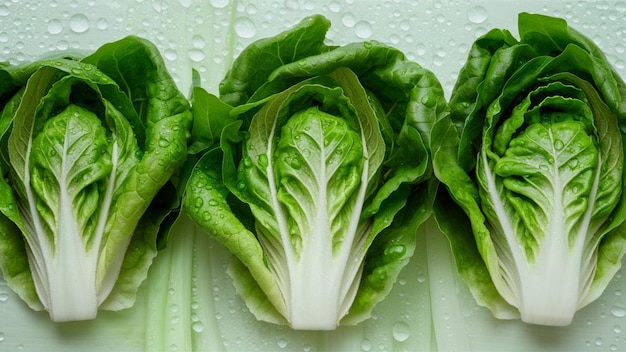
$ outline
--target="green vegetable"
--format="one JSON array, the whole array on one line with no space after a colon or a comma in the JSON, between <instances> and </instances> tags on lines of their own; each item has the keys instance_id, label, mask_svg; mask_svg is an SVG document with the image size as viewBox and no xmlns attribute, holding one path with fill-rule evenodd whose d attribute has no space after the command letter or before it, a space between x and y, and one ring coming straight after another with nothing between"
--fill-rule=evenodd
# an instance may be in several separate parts
<instances>
[{"instance_id":1,"label":"green vegetable","mask_svg":"<svg viewBox=\"0 0 626 352\"><path fill-rule=\"evenodd\" d=\"M95 53L80 60L63 58L40 61L21 67L3 67L2 112L0 120L2 144L2 178L0 185L0 267L8 284L32 309L46 309L54 321L95 319L98 309L117 310L132 306L138 285L145 279L148 268L157 250L157 235L167 232L168 215L178 206L178 195L170 179L186 159L191 117L188 101L177 89L154 45L143 39L128 37L119 41L103 45Z\"/></svg>"},{"instance_id":2,"label":"green vegetable","mask_svg":"<svg viewBox=\"0 0 626 352\"><path fill-rule=\"evenodd\" d=\"M439 119L432 131L433 164L436 175L446 186L448 192L440 191L435 210L436 218L450 241L460 274L480 304L487 306L497 318L521 318L524 322L546 325L569 325L576 311L599 297L620 266L626 247L626 209L623 197L624 177L624 135L626 119L626 86L596 45L561 19L523 13L519 17L519 42L508 31L494 29L476 40L451 95L451 119Z\"/></svg>"},{"instance_id":3,"label":"green vegetable","mask_svg":"<svg viewBox=\"0 0 626 352\"><path fill-rule=\"evenodd\" d=\"M432 73L406 58L400 51L377 42L355 43L339 47L326 46L323 42L330 23L322 16L312 16L274 37L256 41L242 52L220 85L221 101L199 88L195 88L192 105L194 112L193 150L202 153L188 183L184 205L191 218L223 243L236 257L229 270L238 291L258 319L280 324L288 324L295 329L332 330L340 324L355 324L368 318L374 305L387 295L399 273L414 251L416 228L430 215L436 187L428 149L431 125L448 109L441 86Z\"/></svg>"}]
</instances>

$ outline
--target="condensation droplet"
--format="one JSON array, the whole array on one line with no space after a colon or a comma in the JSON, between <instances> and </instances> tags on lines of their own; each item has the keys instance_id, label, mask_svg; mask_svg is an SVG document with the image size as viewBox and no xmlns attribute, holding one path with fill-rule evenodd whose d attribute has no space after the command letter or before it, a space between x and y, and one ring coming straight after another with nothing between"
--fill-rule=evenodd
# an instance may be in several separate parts
<instances>
[{"instance_id":1,"label":"condensation droplet","mask_svg":"<svg viewBox=\"0 0 626 352\"><path fill-rule=\"evenodd\" d=\"M599 337L598 337L594 340L594 344L597 346L602 346L603 344L603 339Z\"/></svg>"},{"instance_id":2,"label":"condensation droplet","mask_svg":"<svg viewBox=\"0 0 626 352\"><path fill-rule=\"evenodd\" d=\"M626 307L616 305L611 308L611 312L613 316L621 318L626 316Z\"/></svg>"},{"instance_id":3,"label":"condensation droplet","mask_svg":"<svg viewBox=\"0 0 626 352\"><path fill-rule=\"evenodd\" d=\"M467 11L467 18L470 22L478 24L482 23L487 20L488 15L487 11L484 7L480 6L474 6Z\"/></svg>"},{"instance_id":4,"label":"condensation droplet","mask_svg":"<svg viewBox=\"0 0 626 352\"><path fill-rule=\"evenodd\" d=\"M410 337L411 333L410 328L408 324L404 322L397 322L393 327L392 334L393 332L393 337L396 341L400 342L404 342L405 341Z\"/></svg>"},{"instance_id":5,"label":"condensation droplet","mask_svg":"<svg viewBox=\"0 0 626 352\"><path fill-rule=\"evenodd\" d=\"M361 343L361 347L362 351L370 351L372 347L371 341L370 340L366 338Z\"/></svg>"},{"instance_id":6,"label":"condensation droplet","mask_svg":"<svg viewBox=\"0 0 626 352\"><path fill-rule=\"evenodd\" d=\"M100 18L99 20L98 18L97 25L96 23L98 29L103 30L107 29L108 27L108 20L105 18Z\"/></svg>"},{"instance_id":7,"label":"condensation droplet","mask_svg":"<svg viewBox=\"0 0 626 352\"><path fill-rule=\"evenodd\" d=\"M8 300L9 296L10 295L6 292L0 292L0 302L6 302Z\"/></svg>"},{"instance_id":8,"label":"condensation droplet","mask_svg":"<svg viewBox=\"0 0 626 352\"><path fill-rule=\"evenodd\" d=\"M423 44L420 44L416 45L416 51L417 55L422 56L424 56L426 54L427 50L426 46Z\"/></svg>"},{"instance_id":9,"label":"condensation droplet","mask_svg":"<svg viewBox=\"0 0 626 352\"><path fill-rule=\"evenodd\" d=\"M74 32L78 33L82 33L86 32L89 28L89 21L87 17L85 15L81 14L76 14L70 17L70 29Z\"/></svg>"},{"instance_id":10,"label":"condensation droplet","mask_svg":"<svg viewBox=\"0 0 626 352\"><path fill-rule=\"evenodd\" d=\"M231 0L210 0L210 4L215 8L224 8L229 5L230 1Z\"/></svg>"},{"instance_id":11,"label":"condensation droplet","mask_svg":"<svg viewBox=\"0 0 626 352\"><path fill-rule=\"evenodd\" d=\"M251 20L247 18L241 17L236 20L234 27L235 31L239 37L244 38L253 38L256 34L256 26Z\"/></svg>"},{"instance_id":12,"label":"condensation droplet","mask_svg":"<svg viewBox=\"0 0 626 352\"><path fill-rule=\"evenodd\" d=\"M188 51L188 55L191 60L195 62L199 62L204 60L205 58L205 54L202 50L198 49L192 49Z\"/></svg>"},{"instance_id":13,"label":"condensation droplet","mask_svg":"<svg viewBox=\"0 0 626 352\"><path fill-rule=\"evenodd\" d=\"M53 19L48 22L47 30L48 29L49 34L58 34L62 32L63 28L62 22L56 19Z\"/></svg>"},{"instance_id":14,"label":"condensation droplet","mask_svg":"<svg viewBox=\"0 0 626 352\"><path fill-rule=\"evenodd\" d=\"M203 332L204 328L204 326L201 322L197 321L192 323L192 328L195 332L199 333Z\"/></svg>"},{"instance_id":15,"label":"condensation droplet","mask_svg":"<svg viewBox=\"0 0 626 352\"><path fill-rule=\"evenodd\" d=\"M204 39L201 35L197 35L197 34L192 37L192 44L194 48L198 48L200 49L204 48L206 44Z\"/></svg>"},{"instance_id":16,"label":"condensation droplet","mask_svg":"<svg viewBox=\"0 0 626 352\"><path fill-rule=\"evenodd\" d=\"M372 28L369 22L365 21L362 20L357 22L354 27L355 32L356 36L362 39L366 39L370 37L372 34Z\"/></svg>"},{"instance_id":17,"label":"condensation droplet","mask_svg":"<svg viewBox=\"0 0 626 352\"><path fill-rule=\"evenodd\" d=\"M342 17L342 24L347 27L351 28L355 26L356 22L356 20L353 14L351 13L345 13Z\"/></svg>"},{"instance_id":18,"label":"condensation droplet","mask_svg":"<svg viewBox=\"0 0 626 352\"><path fill-rule=\"evenodd\" d=\"M0 7L0 16L2 16L4 17L9 15L9 10L8 6L4 5L3 5L1 6Z\"/></svg>"},{"instance_id":19,"label":"condensation droplet","mask_svg":"<svg viewBox=\"0 0 626 352\"><path fill-rule=\"evenodd\" d=\"M279 338L278 340L277 338L277 346L282 349L282 348L286 348L288 346L288 342L287 339L283 338Z\"/></svg>"},{"instance_id":20,"label":"condensation droplet","mask_svg":"<svg viewBox=\"0 0 626 352\"><path fill-rule=\"evenodd\" d=\"M341 11L341 7L342 8L340 3L336 1L331 1L328 5L328 9L332 12L337 13Z\"/></svg>"},{"instance_id":21,"label":"condensation droplet","mask_svg":"<svg viewBox=\"0 0 626 352\"><path fill-rule=\"evenodd\" d=\"M285 0L284 3L284 7L289 10L298 10L299 8L299 4L297 0Z\"/></svg>"},{"instance_id":22,"label":"condensation droplet","mask_svg":"<svg viewBox=\"0 0 626 352\"><path fill-rule=\"evenodd\" d=\"M176 50L169 48L171 49L165 49L163 54L165 58L166 59L172 61L176 60L178 56Z\"/></svg>"}]
</instances>

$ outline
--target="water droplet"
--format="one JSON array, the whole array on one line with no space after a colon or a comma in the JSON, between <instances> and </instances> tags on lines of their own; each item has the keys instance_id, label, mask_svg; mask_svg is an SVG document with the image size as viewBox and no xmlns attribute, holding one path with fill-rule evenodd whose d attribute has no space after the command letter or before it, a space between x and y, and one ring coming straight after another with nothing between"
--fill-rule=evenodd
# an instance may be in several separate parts
<instances>
[{"instance_id":1,"label":"water droplet","mask_svg":"<svg viewBox=\"0 0 626 352\"><path fill-rule=\"evenodd\" d=\"M297 10L299 9L299 5L298 0L285 0L284 3L284 7L289 10Z\"/></svg>"},{"instance_id":2,"label":"water droplet","mask_svg":"<svg viewBox=\"0 0 626 352\"><path fill-rule=\"evenodd\" d=\"M169 146L170 144L170 143L167 139L163 138L161 138L158 143L160 147L165 148Z\"/></svg>"},{"instance_id":3,"label":"water droplet","mask_svg":"<svg viewBox=\"0 0 626 352\"><path fill-rule=\"evenodd\" d=\"M612 315L616 317L621 318L626 316L626 307L619 305L614 305L611 309L611 311Z\"/></svg>"},{"instance_id":4,"label":"water droplet","mask_svg":"<svg viewBox=\"0 0 626 352\"><path fill-rule=\"evenodd\" d=\"M417 281L420 283L422 283L426 281L426 276L423 274L419 274L417 277Z\"/></svg>"},{"instance_id":5,"label":"water droplet","mask_svg":"<svg viewBox=\"0 0 626 352\"><path fill-rule=\"evenodd\" d=\"M164 50L164 55L165 59L172 61L176 60L178 55L176 51L176 50L170 48Z\"/></svg>"},{"instance_id":6,"label":"water droplet","mask_svg":"<svg viewBox=\"0 0 626 352\"><path fill-rule=\"evenodd\" d=\"M347 27L351 28L355 26L356 22L356 20L353 14L351 13L345 13L342 18L342 24Z\"/></svg>"},{"instance_id":7,"label":"water droplet","mask_svg":"<svg viewBox=\"0 0 626 352\"><path fill-rule=\"evenodd\" d=\"M224 8L229 5L230 1L231 0L210 0L210 4L215 8Z\"/></svg>"},{"instance_id":8,"label":"water droplet","mask_svg":"<svg viewBox=\"0 0 626 352\"><path fill-rule=\"evenodd\" d=\"M96 23L98 29L103 30L107 29L108 27L108 20L105 18L100 18L99 20L98 18L97 25Z\"/></svg>"},{"instance_id":9,"label":"water droplet","mask_svg":"<svg viewBox=\"0 0 626 352\"><path fill-rule=\"evenodd\" d=\"M258 161L259 165L263 167L267 167L269 164L268 156L265 154L261 154L260 156L259 154Z\"/></svg>"},{"instance_id":10,"label":"water droplet","mask_svg":"<svg viewBox=\"0 0 626 352\"><path fill-rule=\"evenodd\" d=\"M89 28L89 21L87 17L85 15L81 14L74 14L70 19L70 29L74 32L78 33L82 33L86 32Z\"/></svg>"},{"instance_id":11,"label":"water droplet","mask_svg":"<svg viewBox=\"0 0 626 352\"><path fill-rule=\"evenodd\" d=\"M197 321L192 323L192 328L195 332L199 333L203 332L204 328L204 326L201 322Z\"/></svg>"},{"instance_id":12,"label":"water droplet","mask_svg":"<svg viewBox=\"0 0 626 352\"><path fill-rule=\"evenodd\" d=\"M209 200L208 204L211 206L215 206L219 205L219 202L217 200L213 199L212 199L210 200Z\"/></svg>"},{"instance_id":13,"label":"water droplet","mask_svg":"<svg viewBox=\"0 0 626 352\"><path fill-rule=\"evenodd\" d=\"M356 36L362 39L366 39L370 37L372 34L372 28L370 23L366 21L359 21L355 24L354 28Z\"/></svg>"},{"instance_id":14,"label":"water droplet","mask_svg":"<svg viewBox=\"0 0 626 352\"><path fill-rule=\"evenodd\" d=\"M416 51L417 55L422 56L424 56L426 54L427 50L426 46L423 44L420 44L416 45Z\"/></svg>"},{"instance_id":15,"label":"water droplet","mask_svg":"<svg viewBox=\"0 0 626 352\"><path fill-rule=\"evenodd\" d=\"M57 34L61 33L63 29L63 25L62 24L59 20L55 19L53 19L48 22L48 32L51 34Z\"/></svg>"},{"instance_id":16,"label":"water droplet","mask_svg":"<svg viewBox=\"0 0 626 352\"><path fill-rule=\"evenodd\" d=\"M598 337L594 340L594 344L597 346L602 346L603 344L603 339L599 337Z\"/></svg>"},{"instance_id":17,"label":"water droplet","mask_svg":"<svg viewBox=\"0 0 626 352\"><path fill-rule=\"evenodd\" d=\"M405 341L410 337L411 333L410 328L408 324L404 322L396 322L398 323L394 324L392 332L393 332L393 337L396 341L400 342L404 342Z\"/></svg>"},{"instance_id":18,"label":"water droplet","mask_svg":"<svg viewBox=\"0 0 626 352\"><path fill-rule=\"evenodd\" d=\"M366 338L361 343L361 349L364 351L370 351L372 346L371 342L370 340Z\"/></svg>"},{"instance_id":19,"label":"water droplet","mask_svg":"<svg viewBox=\"0 0 626 352\"><path fill-rule=\"evenodd\" d=\"M554 144L554 145L557 151L558 150L562 150L564 146L564 145L563 141L562 141L558 139L557 139Z\"/></svg>"},{"instance_id":20,"label":"water droplet","mask_svg":"<svg viewBox=\"0 0 626 352\"><path fill-rule=\"evenodd\" d=\"M188 51L188 55L191 60L195 62L199 62L204 60L205 58L205 54L202 50L198 49L192 49Z\"/></svg>"},{"instance_id":21,"label":"water droplet","mask_svg":"<svg viewBox=\"0 0 626 352\"><path fill-rule=\"evenodd\" d=\"M0 7L0 16L2 16L4 17L9 15L9 10L8 6L4 5L3 5L1 6Z\"/></svg>"},{"instance_id":22,"label":"water droplet","mask_svg":"<svg viewBox=\"0 0 626 352\"><path fill-rule=\"evenodd\" d=\"M8 300L9 296L10 295L6 292L0 292L0 302L6 302Z\"/></svg>"},{"instance_id":23,"label":"water droplet","mask_svg":"<svg viewBox=\"0 0 626 352\"><path fill-rule=\"evenodd\" d=\"M0 342L4 341L5 340L5 336L4 333L0 332Z\"/></svg>"},{"instance_id":24,"label":"water droplet","mask_svg":"<svg viewBox=\"0 0 626 352\"><path fill-rule=\"evenodd\" d=\"M198 48L200 49L204 48L205 44L205 42L204 38L200 35L194 35L192 38L192 44L194 48Z\"/></svg>"},{"instance_id":25,"label":"water droplet","mask_svg":"<svg viewBox=\"0 0 626 352\"><path fill-rule=\"evenodd\" d=\"M236 20L234 27L235 31L239 37L244 38L253 38L256 34L256 26L251 20L247 18L241 17Z\"/></svg>"},{"instance_id":26,"label":"water droplet","mask_svg":"<svg viewBox=\"0 0 626 352\"><path fill-rule=\"evenodd\" d=\"M331 1L328 5L328 9L332 12L336 13L340 12L342 7L340 3L336 1Z\"/></svg>"},{"instance_id":27,"label":"water droplet","mask_svg":"<svg viewBox=\"0 0 626 352\"><path fill-rule=\"evenodd\" d=\"M616 334L620 334L622 331L622 329L620 325L615 325L613 329L613 330Z\"/></svg>"},{"instance_id":28,"label":"water droplet","mask_svg":"<svg viewBox=\"0 0 626 352\"><path fill-rule=\"evenodd\" d=\"M280 348L286 348L288 346L288 342L287 339L283 338L279 338L278 340L277 338L277 346Z\"/></svg>"},{"instance_id":29,"label":"water droplet","mask_svg":"<svg viewBox=\"0 0 626 352\"><path fill-rule=\"evenodd\" d=\"M467 18L470 22L478 24L482 23L487 20L488 15L487 11L484 7L480 6L474 6L467 11Z\"/></svg>"}]
</instances>

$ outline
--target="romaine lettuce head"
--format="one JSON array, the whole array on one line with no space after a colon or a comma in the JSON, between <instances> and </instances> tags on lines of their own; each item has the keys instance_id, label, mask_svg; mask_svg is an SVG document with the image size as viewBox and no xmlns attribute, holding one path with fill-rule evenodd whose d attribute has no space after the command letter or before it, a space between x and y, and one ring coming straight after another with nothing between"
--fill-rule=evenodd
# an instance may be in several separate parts
<instances>
[{"instance_id":1,"label":"romaine lettuce head","mask_svg":"<svg viewBox=\"0 0 626 352\"><path fill-rule=\"evenodd\" d=\"M221 101L198 88L193 97L194 122L193 147L204 151L188 182L184 205L191 218L221 241L237 257L229 271L239 292L258 319L290 326L295 329L334 329L340 324L354 324L369 317L372 307L387 295L399 273L415 250L416 227L429 216L436 189L429 157L429 130L439 114L448 112L441 86L432 73L407 60L401 52L376 42L356 43L340 47L326 47L323 42L329 23L322 16L313 16L275 37L256 41L242 52L220 86ZM217 147L209 147L219 140Z\"/></svg>"},{"instance_id":2,"label":"romaine lettuce head","mask_svg":"<svg viewBox=\"0 0 626 352\"><path fill-rule=\"evenodd\" d=\"M493 30L476 40L451 96L451 119L438 121L433 130L434 170L449 192L441 192L435 213L441 227L449 238L459 271L478 302L492 310L497 318L520 318L529 323L548 325L568 325L577 310L598 298L620 266L626 246L624 194L624 133L626 125L626 86L596 45L561 19L523 13L519 17L520 41L504 30Z\"/></svg>"},{"instance_id":3,"label":"romaine lettuce head","mask_svg":"<svg viewBox=\"0 0 626 352\"><path fill-rule=\"evenodd\" d=\"M47 310L54 321L95 319L98 309L118 310L132 306L139 285L145 279L148 268L157 250L157 237L161 221L177 206L178 196L169 180L186 158L191 121L190 102L178 91L154 44L136 37L128 37L119 41L103 45L95 53L80 60L63 58L40 61L21 67L4 67L3 72L9 80L2 90L3 111L0 120L2 140L2 178L0 183L0 267L9 285L31 308Z\"/></svg>"}]
</instances>

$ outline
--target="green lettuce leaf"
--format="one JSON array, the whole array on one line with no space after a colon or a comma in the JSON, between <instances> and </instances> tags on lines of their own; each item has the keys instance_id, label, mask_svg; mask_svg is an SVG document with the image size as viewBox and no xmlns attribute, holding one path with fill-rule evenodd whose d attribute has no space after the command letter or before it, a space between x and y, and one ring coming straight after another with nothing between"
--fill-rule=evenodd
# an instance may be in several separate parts
<instances>
[{"instance_id":1,"label":"green lettuce leaf","mask_svg":"<svg viewBox=\"0 0 626 352\"><path fill-rule=\"evenodd\" d=\"M626 250L624 203L622 199L624 183L624 157L625 85L595 44L558 18L522 13L519 17L519 42L506 31L495 29L476 40L451 96L451 117L438 120L433 131L433 165L436 175L446 187L439 192L435 214L440 226L450 241L459 272L479 303L486 306L499 318L521 318L524 322L546 325L569 325L576 311L598 298L620 266L620 259ZM461 223L467 223L473 231L461 231Z\"/></svg>"},{"instance_id":2,"label":"green lettuce leaf","mask_svg":"<svg viewBox=\"0 0 626 352\"><path fill-rule=\"evenodd\" d=\"M0 266L9 285L34 309L47 309L53 321L94 319L98 309L118 310L132 306L137 291L157 250L157 236L162 235L160 224L179 204L179 192L171 191L173 185L170 180L186 159L191 117L188 100L177 90L154 44L136 37L127 38L104 45L91 55L81 59L50 59L33 63L14 71L16 82L25 81L18 109L4 107L2 118L7 149L3 151L3 179L0 183L4 193L1 208L3 225L9 229L0 241L3 247L15 248L16 260L3 251Z\"/></svg>"},{"instance_id":3,"label":"green lettuce leaf","mask_svg":"<svg viewBox=\"0 0 626 352\"><path fill-rule=\"evenodd\" d=\"M210 136L220 135L219 142L206 148L189 180L184 201L185 209L196 223L220 240L237 258L229 270L238 291L258 319L290 326L295 329L334 329L339 324L355 324L369 317L374 306L388 294L400 271L414 252L416 229L431 213L437 182L433 177L429 151L430 133L434 123L449 110L440 84L432 73L406 58L400 51L375 41L330 48L323 43L330 22L320 16L312 16L277 36L254 42L241 53L220 85L220 99L233 108L229 111L214 100L204 99L194 102L193 111L206 111L206 122L193 127Z\"/></svg>"}]
</instances>

